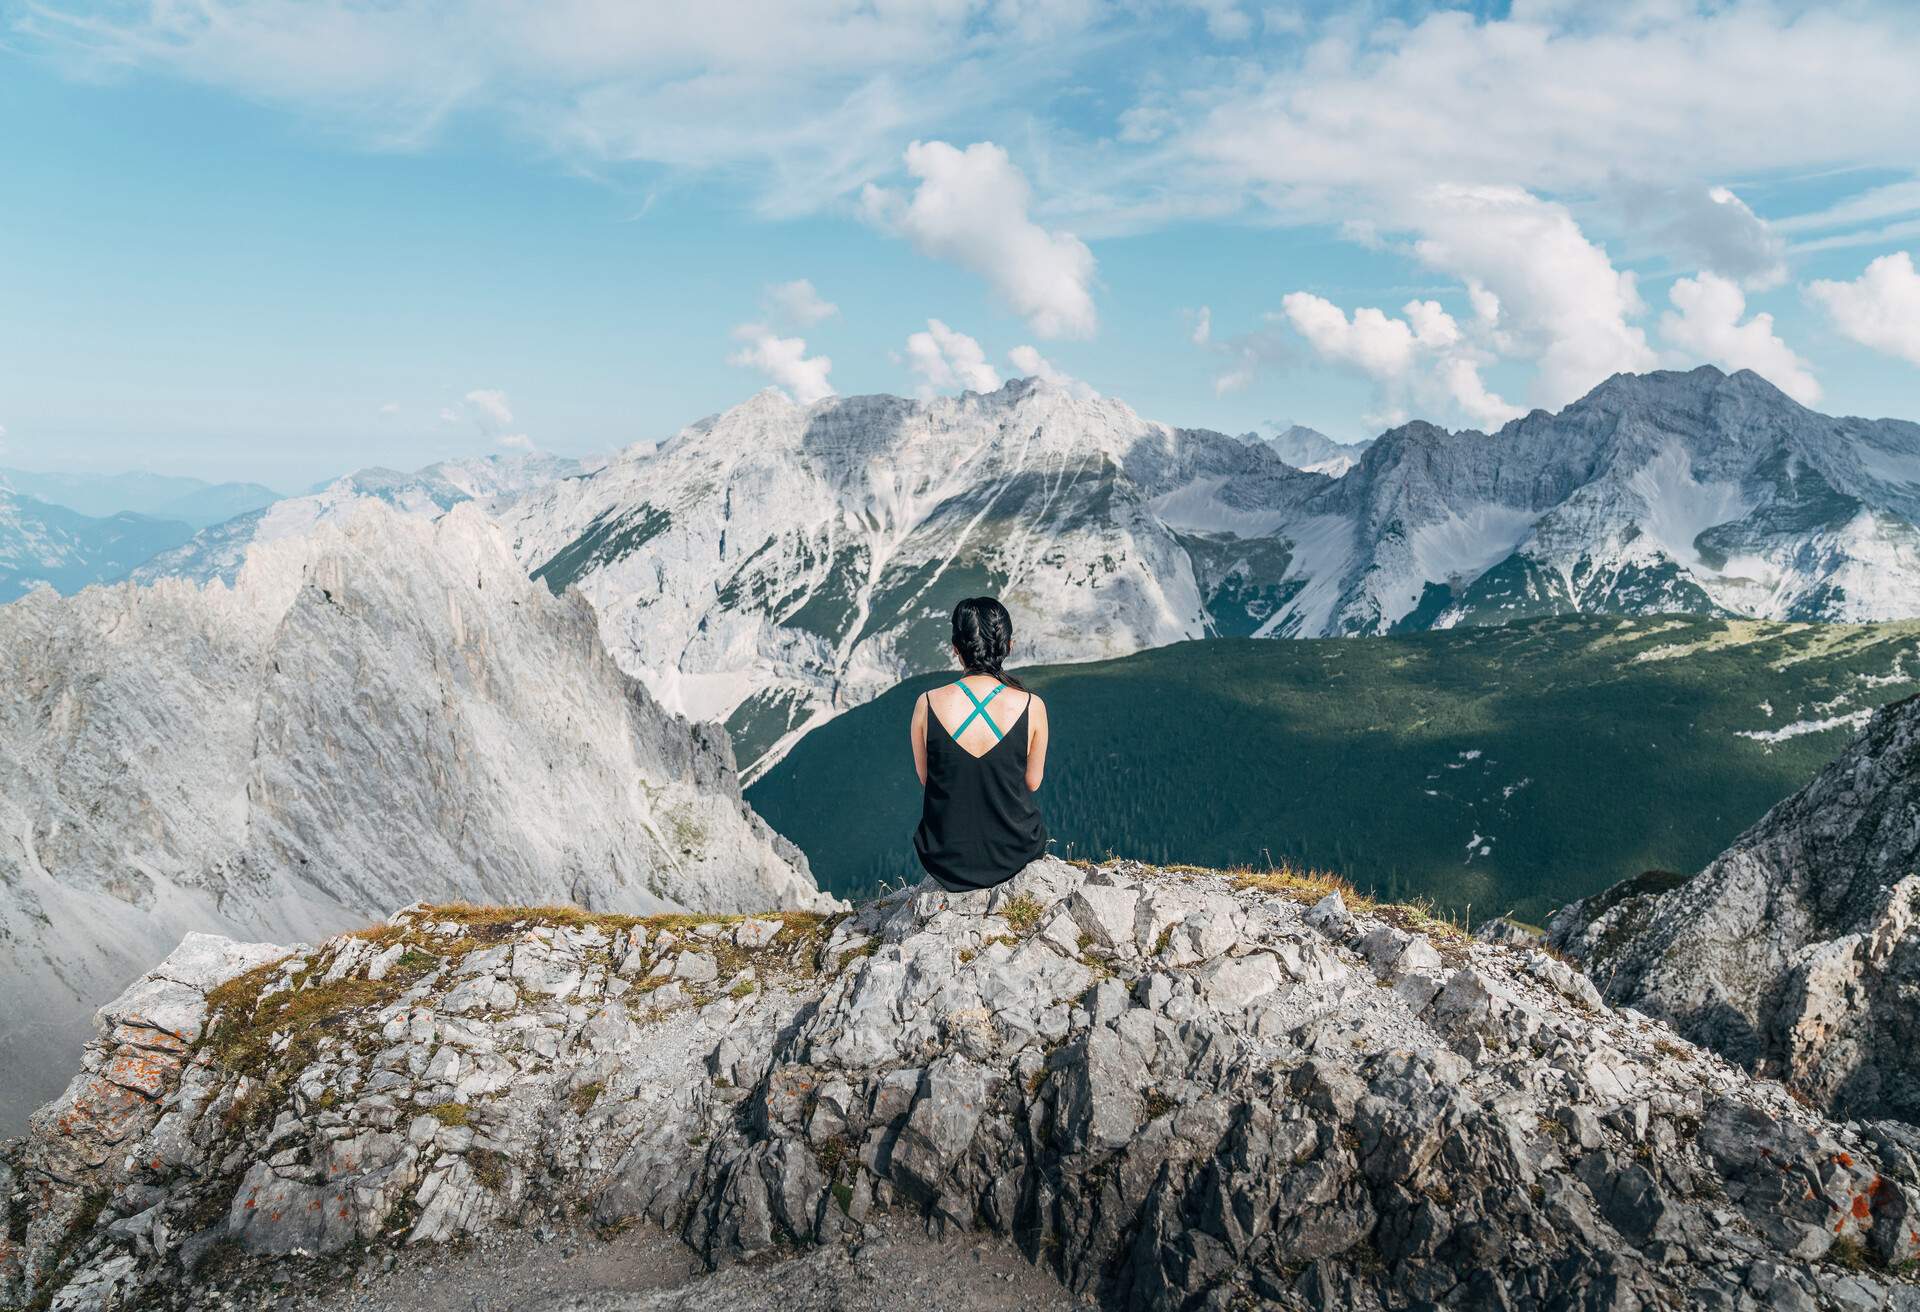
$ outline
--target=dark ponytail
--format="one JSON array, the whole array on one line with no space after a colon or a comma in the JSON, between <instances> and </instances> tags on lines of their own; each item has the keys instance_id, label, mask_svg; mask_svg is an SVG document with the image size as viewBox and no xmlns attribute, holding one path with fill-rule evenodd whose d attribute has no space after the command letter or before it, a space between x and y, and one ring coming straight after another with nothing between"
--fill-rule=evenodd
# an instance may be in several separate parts
<instances>
[{"instance_id":1,"label":"dark ponytail","mask_svg":"<svg viewBox=\"0 0 1920 1312\"><path fill-rule=\"evenodd\" d=\"M1023 684L1003 670L1003 664L1009 652L1013 631L1011 616L1002 603L994 597L973 597L964 599L955 607L952 618L952 642L963 664L964 673L988 675L1017 690L1026 691Z\"/></svg>"}]
</instances>

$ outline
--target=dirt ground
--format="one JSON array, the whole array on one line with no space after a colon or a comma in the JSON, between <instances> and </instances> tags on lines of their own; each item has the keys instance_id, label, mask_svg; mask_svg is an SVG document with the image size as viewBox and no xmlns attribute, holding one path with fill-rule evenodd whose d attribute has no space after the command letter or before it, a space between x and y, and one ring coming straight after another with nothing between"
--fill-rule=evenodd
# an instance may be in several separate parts
<instances>
[{"instance_id":1,"label":"dirt ground","mask_svg":"<svg viewBox=\"0 0 1920 1312\"><path fill-rule=\"evenodd\" d=\"M642 1227L608 1240L581 1233L515 1233L461 1250L425 1249L400 1254L383 1270L379 1261L347 1280L301 1288L300 1282L213 1297L204 1306L249 1312L650 1312L1061 1312L1084 1305L1002 1240L974 1235L932 1239L910 1220L890 1219L873 1225L867 1238L852 1247L838 1245L708 1273L690 1251L666 1233Z\"/></svg>"}]
</instances>

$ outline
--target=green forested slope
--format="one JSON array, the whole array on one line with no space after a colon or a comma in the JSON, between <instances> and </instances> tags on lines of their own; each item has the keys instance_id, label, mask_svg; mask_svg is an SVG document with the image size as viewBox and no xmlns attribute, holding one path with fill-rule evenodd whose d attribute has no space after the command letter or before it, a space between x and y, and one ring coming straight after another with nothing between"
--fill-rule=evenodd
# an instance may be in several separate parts
<instances>
[{"instance_id":1,"label":"green forested slope","mask_svg":"<svg viewBox=\"0 0 1920 1312\"><path fill-rule=\"evenodd\" d=\"M1571 617L1387 638L1302 641L1205 640L1116 660L1022 672L1049 704L1055 738L1041 801L1060 852L1222 865L1288 860L1338 870L1363 888L1396 897L1424 896L1449 909L1536 919L1568 900L1654 867L1691 873L1840 750L1854 729L1844 718L1920 690L1920 623L1844 626L1669 618ZM905 737L912 700L943 676L914 679L815 731L747 792L753 806L806 851L823 886L844 894L918 872L909 843L920 801Z\"/></svg>"}]
</instances>

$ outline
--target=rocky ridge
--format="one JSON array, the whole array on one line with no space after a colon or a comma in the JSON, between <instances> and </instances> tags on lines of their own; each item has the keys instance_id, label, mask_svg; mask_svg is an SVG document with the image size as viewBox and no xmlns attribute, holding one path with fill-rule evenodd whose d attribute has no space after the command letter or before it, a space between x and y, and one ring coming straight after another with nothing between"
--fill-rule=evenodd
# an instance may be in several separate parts
<instances>
[{"instance_id":1,"label":"rocky ridge","mask_svg":"<svg viewBox=\"0 0 1920 1312\"><path fill-rule=\"evenodd\" d=\"M1634 1012L1607 1008L1585 977L1538 949L1476 943L1409 910L1348 901L1324 883L1285 874L1235 878L1122 864L1091 868L1045 859L999 890L955 897L921 884L837 916L632 918L570 912L414 906L377 928L292 951L196 939L103 1012L83 1070L0 1165L0 1300L67 1310L244 1300L266 1273L323 1283L385 1245L440 1243L581 1216L612 1230L640 1221L665 1226L710 1264L853 1242L881 1216L1005 1236L1073 1291L1129 1308L1920 1308L1920 1136L1898 1123L1837 1123Z\"/></svg>"},{"instance_id":2,"label":"rocky ridge","mask_svg":"<svg viewBox=\"0 0 1920 1312\"><path fill-rule=\"evenodd\" d=\"M234 586L178 581L90 589L69 599L41 591L0 610L0 1018L0 1133L16 1132L28 1110L58 1090L98 1008L195 930L295 942L360 924L414 898L575 905L640 913L700 906L727 912L827 905L797 852L744 807L725 735L668 713L606 656L589 606L531 583L478 507L462 506L432 523L376 503L292 538L254 544Z\"/></svg>"},{"instance_id":3,"label":"rocky ridge","mask_svg":"<svg viewBox=\"0 0 1920 1312\"><path fill-rule=\"evenodd\" d=\"M1804 788L1777 805L1696 877L1647 875L1573 904L1552 921L1550 938L1598 980L1609 998L1668 1019L1681 1032L1762 1073L1777 1077L1839 1116L1892 1116L1920 1123L1920 699L1910 698L1876 710L1858 737Z\"/></svg>"}]
</instances>

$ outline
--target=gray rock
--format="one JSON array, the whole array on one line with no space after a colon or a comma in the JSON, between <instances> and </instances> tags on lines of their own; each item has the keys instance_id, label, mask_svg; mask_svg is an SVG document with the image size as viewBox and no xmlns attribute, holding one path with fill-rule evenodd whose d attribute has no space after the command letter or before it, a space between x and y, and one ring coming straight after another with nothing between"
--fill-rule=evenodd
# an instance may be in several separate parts
<instances>
[{"instance_id":1,"label":"gray rock","mask_svg":"<svg viewBox=\"0 0 1920 1312\"><path fill-rule=\"evenodd\" d=\"M755 951L752 993L711 998L722 928L661 947L670 971L707 959L697 1011L685 976L662 974L617 999L591 997L638 943L529 916L496 944L417 982L367 980L375 996L297 1043L283 1034L250 1073L227 1068L216 1046L189 1061L177 1036L131 1022L168 981L145 979L108 1013L73 1086L0 1161L0 1236L0 1301L199 1298L207 1244L174 1219L211 1213L270 1284L294 1252L348 1254L547 1228L558 1214L662 1226L715 1266L797 1245L839 1251L890 1210L939 1230L977 1229L1017 1238L1073 1292L1112 1306L1228 1308L1237 1300L1375 1311L1391 1306L1772 1308L1876 1296L1867 1277L1832 1295L1816 1265L1843 1243L1890 1271L1915 1258L1917 1135L1893 1122L1841 1125L1719 1062L1674 1057L1672 1031L1630 1013L1592 1006L1568 977L1511 948L1449 940L1449 970L1425 938L1355 915L1352 938L1325 938L1292 901L1120 862L1049 884L1040 925L1131 903L1131 914L1099 917L1120 945L1087 964L1045 936L1016 934L990 894L957 900L922 890L864 906L828 940L870 944L871 953L783 956L780 933ZM339 938L310 949L286 989L358 976L378 955ZM452 943L463 931L422 917L396 921L398 942ZM1147 959L1139 935L1175 907L1163 950ZM90 1198L108 1203L80 1240Z\"/></svg>"},{"instance_id":2,"label":"gray rock","mask_svg":"<svg viewBox=\"0 0 1920 1312\"><path fill-rule=\"evenodd\" d=\"M1610 1000L1671 1021L1684 1035L1756 1071L1779 1075L1836 1114L1920 1121L1920 1027L1910 1002L1920 983L1920 701L1908 700L1877 710L1854 743L1802 790L1781 802L1703 871L1684 883L1644 876L1564 909L1549 926L1551 942L1580 962Z\"/></svg>"}]
</instances>

